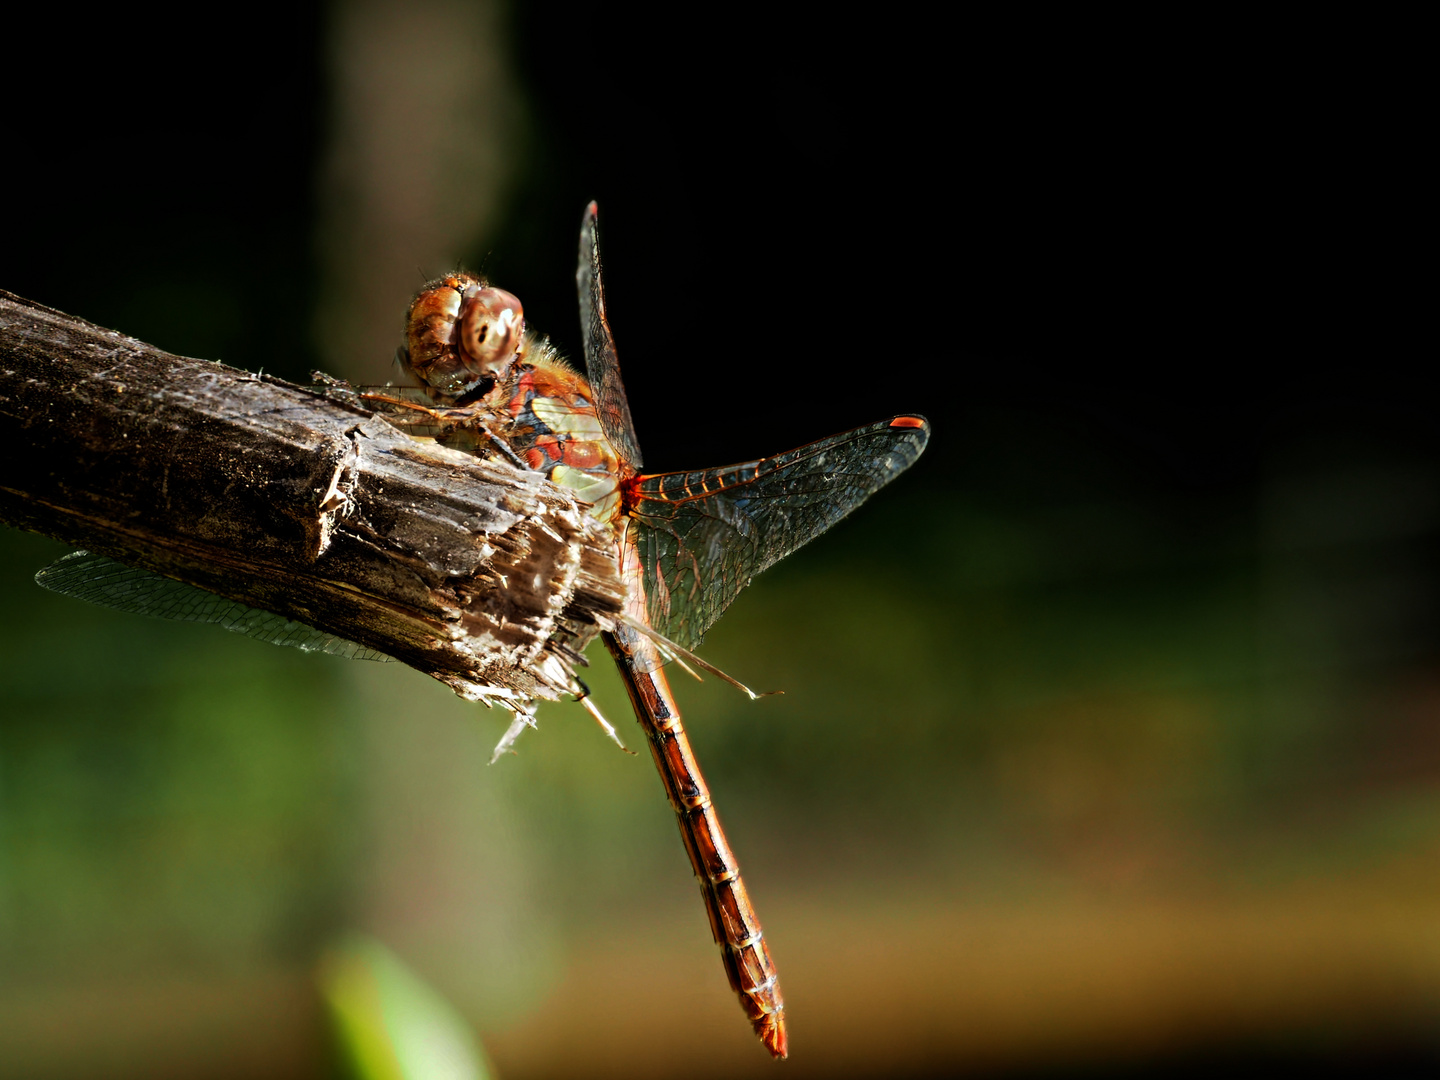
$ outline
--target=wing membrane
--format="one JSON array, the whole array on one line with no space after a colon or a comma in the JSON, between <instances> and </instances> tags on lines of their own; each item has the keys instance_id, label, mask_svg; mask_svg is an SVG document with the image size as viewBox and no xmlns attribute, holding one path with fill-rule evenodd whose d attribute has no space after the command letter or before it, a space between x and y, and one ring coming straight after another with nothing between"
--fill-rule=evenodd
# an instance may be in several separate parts
<instances>
[{"instance_id":1,"label":"wing membrane","mask_svg":"<svg viewBox=\"0 0 1440 1080\"><path fill-rule=\"evenodd\" d=\"M640 470L642 459L619 369L614 341L607 320L598 241L597 206L593 201L587 208L582 224L577 280L587 376L595 398L597 415L605 435L632 475Z\"/></svg>"},{"instance_id":2,"label":"wing membrane","mask_svg":"<svg viewBox=\"0 0 1440 1080\"><path fill-rule=\"evenodd\" d=\"M84 551L74 552L36 573L36 582L47 589L116 610L175 620L208 623L267 642L356 659L390 661L389 656L271 612L259 610L185 583Z\"/></svg>"},{"instance_id":3,"label":"wing membrane","mask_svg":"<svg viewBox=\"0 0 1440 1080\"><path fill-rule=\"evenodd\" d=\"M829 529L916 461L928 441L929 424L920 416L902 416L849 431L776 456L718 469L641 476L631 511L642 565L648 617L653 628L689 649L697 648L706 632L754 576Z\"/></svg>"}]
</instances>

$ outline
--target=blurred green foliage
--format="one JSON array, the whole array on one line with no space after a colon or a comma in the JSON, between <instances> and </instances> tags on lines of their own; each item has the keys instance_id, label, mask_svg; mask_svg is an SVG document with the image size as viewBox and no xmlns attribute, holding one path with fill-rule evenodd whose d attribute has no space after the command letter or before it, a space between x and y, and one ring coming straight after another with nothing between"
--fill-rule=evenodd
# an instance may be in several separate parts
<instances>
[{"instance_id":1,"label":"blurred green foliage","mask_svg":"<svg viewBox=\"0 0 1440 1080\"><path fill-rule=\"evenodd\" d=\"M397 956L376 941L351 937L331 949L321 961L321 986L345 1060L355 1080L488 1080L495 1075L466 1024L449 1003L414 974Z\"/></svg>"},{"instance_id":2,"label":"blurred green foliage","mask_svg":"<svg viewBox=\"0 0 1440 1080\"><path fill-rule=\"evenodd\" d=\"M193 634L194 626L119 615L78 602L58 603L30 580L35 570L69 549L41 538L8 530L3 535L3 715L0 740L0 983L23 985L34 979L137 975L165 965L221 972L310 957L343 914L348 871L361 838L354 825L355 755L344 730L343 683L332 666L308 664L305 656L225 634Z\"/></svg>"}]
</instances>

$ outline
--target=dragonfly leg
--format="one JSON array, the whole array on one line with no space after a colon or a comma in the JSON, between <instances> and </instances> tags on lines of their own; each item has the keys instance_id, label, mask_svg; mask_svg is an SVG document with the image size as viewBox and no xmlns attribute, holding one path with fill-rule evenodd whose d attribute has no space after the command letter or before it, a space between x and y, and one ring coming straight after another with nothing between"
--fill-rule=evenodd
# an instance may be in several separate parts
<instances>
[{"instance_id":1,"label":"dragonfly leg","mask_svg":"<svg viewBox=\"0 0 1440 1080\"><path fill-rule=\"evenodd\" d=\"M358 395L363 401L381 403L392 407L408 409L430 418L435 424L443 427L447 425L471 431L478 429L496 451L515 467L528 471L532 467L512 449L507 441L490 429L487 419L491 417L490 411L472 406L430 405L375 391L365 391Z\"/></svg>"},{"instance_id":2,"label":"dragonfly leg","mask_svg":"<svg viewBox=\"0 0 1440 1080\"><path fill-rule=\"evenodd\" d=\"M495 448L512 464L521 469L530 469L529 464L516 454L504 439L492 432L487 428L483 428L484 433Z\"/></svg>"},{"instance_id":3,"label":"dragonfly leg","mask_svg":"<svg viewBox=\"0 0 1440 1080\"><path fill-rule=\"evenodd\" d=\"M612 741L626 753L634 756L635 752L626 747L623 743L614 727L606 718L592 699L589 687L577 677L576 681L582 692L577 696L577 700L586 708Z\"/></svg>"}]
</instances>

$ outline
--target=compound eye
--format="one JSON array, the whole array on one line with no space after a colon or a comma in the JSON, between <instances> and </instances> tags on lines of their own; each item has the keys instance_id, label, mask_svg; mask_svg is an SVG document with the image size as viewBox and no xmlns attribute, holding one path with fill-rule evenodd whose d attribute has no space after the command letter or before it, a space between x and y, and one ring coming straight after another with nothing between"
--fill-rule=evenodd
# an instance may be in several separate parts
<instances>
[{"instance_id":1,"label":"compound eye","mask_svg":"<svg viewBox=\"0 0 1440 1080\"><path fill-rule=\"evenodd\" d=\"M460 331L460 346L471 363L465 365L476 374L502 378L516 359L521 343L524 326L523 309L517 297L503 290L473 285L465 290Z\"/></svg>"}]
</instances>

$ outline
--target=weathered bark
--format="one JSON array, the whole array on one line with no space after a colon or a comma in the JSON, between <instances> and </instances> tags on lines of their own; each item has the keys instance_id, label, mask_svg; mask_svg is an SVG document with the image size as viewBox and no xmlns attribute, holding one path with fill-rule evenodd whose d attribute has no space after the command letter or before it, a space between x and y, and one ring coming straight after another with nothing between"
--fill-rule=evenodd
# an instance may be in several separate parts
<instances>
[{"instance_id":1,"label":"weathered bark","mask_svg":"<svg viewBox=\"0 0 1440 1080\"><path fill-rule=\"evenodd\" d=\"M571 495L534 472L483 460L408 436L364 410L284 381L170 353L0 291L0 522L32 530L290 618L398 658L471 698L504 701L573 692L576 651L617 615L625 592L615 567L611 532L588 516Z\"/></svg>"}]
</instances>

